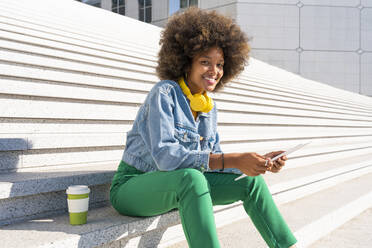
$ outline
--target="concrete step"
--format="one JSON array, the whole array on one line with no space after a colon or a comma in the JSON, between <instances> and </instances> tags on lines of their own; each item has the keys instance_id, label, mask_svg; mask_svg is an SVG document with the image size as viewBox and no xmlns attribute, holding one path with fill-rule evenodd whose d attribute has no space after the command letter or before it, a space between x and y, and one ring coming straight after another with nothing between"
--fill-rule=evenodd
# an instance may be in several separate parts
<instances>
[{"instance_id":1,"label":"concrete step","mask_svg":"<svg viewBox=\"0 0 372 248\"><path fill-rule=\"evenodd\" d=\"M302 197L312 193L328 188L344 181L359 177L360 176L372 172L372 165L371 154L367 154L362 156L356 156L321 162L322 163L316 163L310 166L303 167L285 168L278 174L268 173L264 176L266 181L269 186L271 192L278 203L282 204ZM285 192L287 194L279 194Z\"/></svg>"},{"instance_id":2,"label":"concrete step","mask_svg":"<svg viewBox=\"0 0 372 248\"><path fill-rule=\"evenodd\" d=\"M7 248L18 247L37 247L60 248L64 247L68 248L75 247L93 247L118 240L123 243L128 243L130 238L140 236L147 232L155 230L160 233L164 231L169 226L175 225L179 223L179 216L177 210L160 216L148 218L137 218L119 215L112 207L106 206L88 211L88 224L79 226L71 226L69 223L68 215L64 214L47 218L31 220L24 222L0 227L0 238L2 242ZM154 242L162 237L152 233L151 237L146 236L140 237L140 243Z\"/></svg>"},{"instance_id":3,"label":"concrete step","mask_svg":"<svg viewBox=\"0 0 372 248\"><path fill-rule=\"evenodd\" d=\"M371 242L370 227L371 226L370 219L372 215L372 173L351 180L297 200L279 206L279 209L298 240L298 247L370 247ZM227 247L242 248L247 246L260 248L267 247L265 243L249 218L247 217L240 220L218 228L218 234L222 247ZM186 241L180 242L166 247L170 248L188 248ZM335 239L339 243L333 243Z\"/></svg>"},{"instance_id":4,"label":"concrete step","mask_svg":"<svg viewBox=\"0 0 372 248\"><path fill-rule=\"evenodd\" d=\"M150 218L135 218L119 215L110 206L89 210L88 225L75 227L68 224L68 218L66 214L46 218L31 220L16 224L0 227L0 237L8 248L21 247L31 243L35 247L92 247L102 245L102 247L113 247L117 246L128 247L154 247L154 243L159 247L166 247L184 239L182 228L179 224L179 217L177 211ZM314 194L309 190L306 197L280 206L281 210L291 227L298 232L299 237L309 239L304 233L308 233L305 228L315 220L328 216L331 209L343 208L350 202L354 203L351 210L347 207L354 217L355 209L364 209L366 204L364 199L366 198L368 204L372 204L371 195L367 196L370 191L372 180L372 173L350 180L331 188ZM240 203L223 206L214 207L218 227L228 226L235 221L245 219L246 215ZM251 237L249 229L243 236L253 240L255 236ZM276 197L290 193L291 189L287 191L278 192ZM310 233L310 239L313 240L316 235ZM351 194L354 188L359 192ZM345 195L336 194L345 191ZM339 196L332 200L332 196ZM357 199L363 196L362 200ZM16 237L23 237L22 240ZM240 233L236 230L236 235Z\"/></svg>"},{"instance_id":5,"label":"concrete step","mask_svg":"<svg viewBox=\"0 0 372 248\"><path fill-rule=\"evenodd\" d=\"M93 165L65 166L62 168L57 166L53 167L47 167L24 169L17 172L0 174L0 225L8 224L23 221L28 219L39 218L56 214L62 213L67 211L66 195L65 190L70 185L82 184L89 185L91 189L90 200L90 205L92 208L109 204L108 201L109 188L114 172L117 168L117 164L97 164Z\"/></svg>"},{"instance_id":6,"label":"concrete step","mask_svg":"<svg viewBox=\"0 0 372 248\"><path fill-rule=\"evenodd\" d=\"M104 164L78 165L49 166L23 169L16 172L6 173L0 174L0 199L18 197L32 195L36 194L62 190L74 183L86 184L92 181L96 182L96 184L104 184L110 181L119 163L106 163Z\"/></svg>"},{"instance_id":7,"label":"concrete step","mask_svg":"<svg viewBox=\"0 0 372 248\"><path fill-rule=\"evenodd\" d=\"M312 244L309 248L316 248L320 247L327 248L339 247L348 248L356 248L354 247L363 248L370 248L372 243L372 236L370 231L367 231L372 229L372 208L369 208L359 215L344 224L324 237Z\"/></svg>"}]
</instances>

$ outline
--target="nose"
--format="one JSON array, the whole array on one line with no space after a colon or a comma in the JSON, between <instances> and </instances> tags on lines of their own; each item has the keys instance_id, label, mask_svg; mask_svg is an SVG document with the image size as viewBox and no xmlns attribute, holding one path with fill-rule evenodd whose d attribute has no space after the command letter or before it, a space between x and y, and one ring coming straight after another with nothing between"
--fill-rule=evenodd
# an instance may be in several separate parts
<instances>
[{"instance_id":1,"label":"nose","mask_svg":"<svg viewBox=\"0 0 372 248\"><path fill-rule=\"evenodd\" d=\"M216 76L220 71L220 70L217 65L211 65L209 68L209 74L213 76Z\"/></svg>"}]
</instances>

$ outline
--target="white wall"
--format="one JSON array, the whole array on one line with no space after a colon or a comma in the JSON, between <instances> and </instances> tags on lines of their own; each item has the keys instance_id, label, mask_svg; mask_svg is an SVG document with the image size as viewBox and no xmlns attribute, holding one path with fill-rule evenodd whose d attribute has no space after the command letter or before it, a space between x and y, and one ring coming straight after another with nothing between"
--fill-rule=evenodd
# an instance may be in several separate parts
<instances>
[{"instance_id":1,"label":"white wall","mask_svg":"<svg viewBox=\"0 0 372 248\"><path fill-rule=\"evenodd\" d=\"M110 0L101 0L101 8L111 11L112 9L112 1Z\"/></svg>"},{"instance_id":2,"label":"white wall","mask_svg":"<svg viewBox=\"0 0 372 248\"><path fill-rule=\"evenodd\" d=\"M155 0L157 1L152 1L152 23L155 25L160 26L164 26L168 18L169 12L168 4L169 0Z\"/></svg>"},{"instance_id":3,"label":"white wall","mask_svg":"<svg viewBox=\"0 0 372 248\"><path fill-rule=\"evenodd\" d=\"M234 19L236 19L237 13L237 9L236 11L237 6L235 2L237 1L235 0L228 0L224 1L218 0L205 1L199 0L199 7L203 9L214 10L215 10L222 14L226 16L228 16Z\"/></svg>"},{"instance_id":4,"label":"white wall","mask_svg":"<svg viewBox=\"0 0 372 248\"><path fill-rule=\"evenodd\" d=\"M137 20L139 19L139 8L138 1L131 0L127 0L126 3L126 16L133 18Z\"/></svg>"},{"instance_id":5,"label":"white wall","mask_svg":"<svg viewBox=\"0 0 372 248\"><path fill-rule=\"evenodd\" d=\"M372 88L371 83L372 75L370 71L372 60L372 1L346 0L341 1L307 0L298 1L294 0L265 0L261 1L237 0L237 21L252 39L252 55L257 58L308 78L326 83L339 88L363 94L372 96Z\"/></svg>"}]
</instances>

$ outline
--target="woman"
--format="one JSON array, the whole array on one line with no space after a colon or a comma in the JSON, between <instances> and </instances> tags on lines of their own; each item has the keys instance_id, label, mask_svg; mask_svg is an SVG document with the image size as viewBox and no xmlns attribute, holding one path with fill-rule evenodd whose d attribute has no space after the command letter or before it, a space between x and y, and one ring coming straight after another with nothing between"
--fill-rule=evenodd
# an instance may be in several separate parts
<instances>
[{"instance_id":1,"label":"woman","mask_svg":"<svg viewBox=\"0 0 372 248\"><path fill-rule=\"evenodd\" d=\"M216 91L243 70L248 57L249 49L246 36L232 20L214 12L208 12L193 7L182 13L176 14L171 18L162 34L157 73L162 80L153 87L139 110L132 129L128 132L126 146L122 160L112 182L110 197L111 203L120 214L132 216L154 216L178 208L184 232L190 248L211 247L220 247L217 236L213 213L213 205L229 204L238 201L243 201L244 208L268 245L272 247L295 247L296 240L281 216L261 175L267 171L278 172L285 164L285 156L274 162L269 159L281 153L281 151L273 152L262 156L255 153L235 153L223 154L220 148L217 130L217 110L212 100L206 93ZM239 175L234 170L249 176L235 182Z\"/></svg>"}]
</instances>

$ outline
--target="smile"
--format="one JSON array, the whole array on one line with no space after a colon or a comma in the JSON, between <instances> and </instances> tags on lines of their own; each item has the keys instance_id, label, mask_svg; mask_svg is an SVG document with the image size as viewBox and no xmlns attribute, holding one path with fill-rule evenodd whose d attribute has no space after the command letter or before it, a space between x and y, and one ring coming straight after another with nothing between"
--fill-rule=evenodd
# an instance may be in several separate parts
<instances>
[{"instance_id":1,"label":"smile","mask_svg":"<svg viewBox=\"0 0 372 248\"><path fill-rule=\"evenodd\" d=\"M208 77L203 77L203 79L204 79L210 84L215 84L216 83L216 79Z\"/></svg>"}]
</instances>

